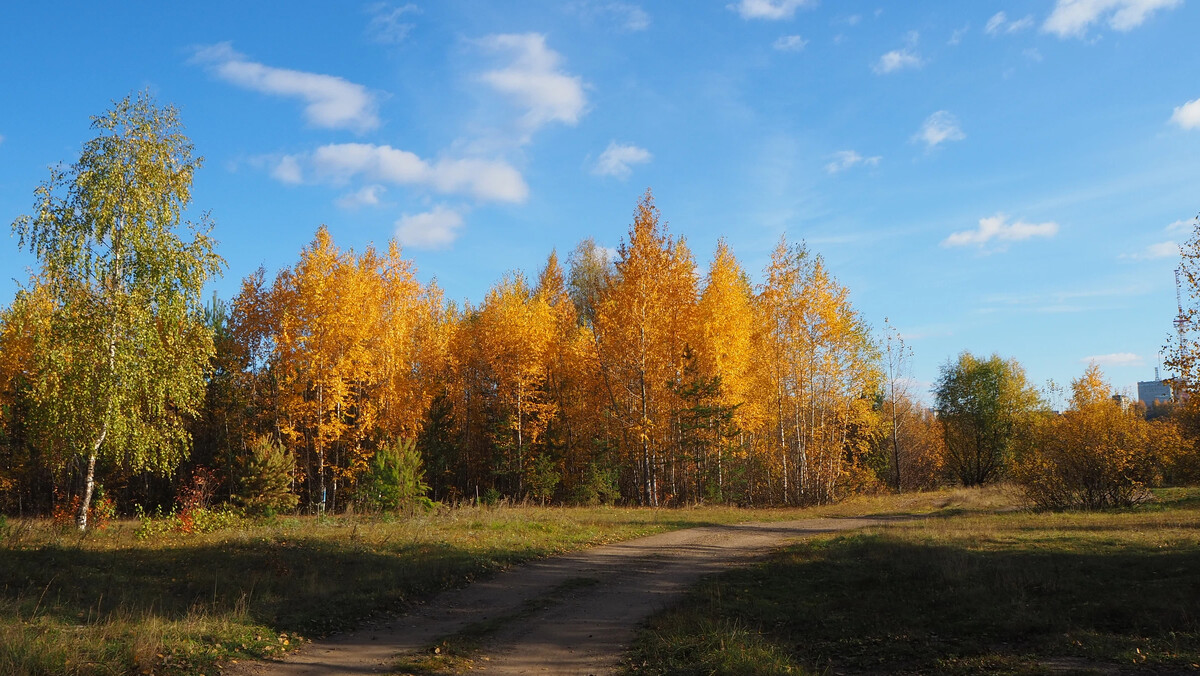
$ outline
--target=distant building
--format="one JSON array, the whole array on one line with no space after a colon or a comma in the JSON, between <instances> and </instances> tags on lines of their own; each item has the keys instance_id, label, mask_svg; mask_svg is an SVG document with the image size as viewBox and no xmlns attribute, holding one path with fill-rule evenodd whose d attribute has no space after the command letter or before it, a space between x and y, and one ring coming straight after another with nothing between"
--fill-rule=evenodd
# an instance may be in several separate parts
<instances>
[{"instance_id":1,"label":"distant building","mask_svg":"<svg viewBox=\"0 0 1200 676\"><path fill-rule=\"evenodd\" d=\"M1154 380L1150 381L1139 381L1137 385L1138 395L1138 400L1148 408L1152 406L1157 402L1170 402L1174 399L1171 387L1160 380Z\"/></svg>"},{"instance_id":2,"label":"distant building","mask_svg":"<svg viewBox=\"0 0 1200 676\"><path fill-rule=\"evenodd\" d=\"M1122 410L1128 410L1132 404L1132 402L1129 397L1120 394L1112 395L1112 400L1119 405Z\"/></svg>"}]
</instances>

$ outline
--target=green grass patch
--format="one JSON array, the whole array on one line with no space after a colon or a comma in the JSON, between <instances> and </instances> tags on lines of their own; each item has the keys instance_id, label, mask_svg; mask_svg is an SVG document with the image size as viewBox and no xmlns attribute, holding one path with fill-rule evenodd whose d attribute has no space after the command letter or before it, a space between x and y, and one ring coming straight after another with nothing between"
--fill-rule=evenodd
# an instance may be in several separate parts
<instances>
[{"instance_id":1,"label":"green grass patch","mask_svg":"<svg viewBox=\"0 0 1200 676\"><path fill-rule=\"evenodd\" d=\"M41 521L8 519L0 528L0 673L62 675L149 672L171 674L215 673L220 662L276 656L308 638L351 628L372 618L400 612L412 601L529 559L673 529L752 520L986 508L974 496L953 492L856 500L842 505L804 510L744 510L716 507L663 510L608 508L549 508L527 507L445 509L407 519L348 517L282 517L257 522L241 521L216 532L186 535L128 520L82 536Z\"/></svg>"},{"instance_id":2,"label":"green grass patch","mask_svg":"<svg viewBox=\"0 0 1200 676\"><path fill-rule=\"evenodd\" d=\"M740 569L707 581L680 607L655 617L628 660L627 671L640 674L922 673L1110 673L1114 668L1175 671L1200 669L1200 497L1195 489L1163 492L1159 502L1128 510L1100 513L1044 513L1014 512L925 519L841 535L816 537L786 549L763 564Z\"/></svg>"}]
</instances>

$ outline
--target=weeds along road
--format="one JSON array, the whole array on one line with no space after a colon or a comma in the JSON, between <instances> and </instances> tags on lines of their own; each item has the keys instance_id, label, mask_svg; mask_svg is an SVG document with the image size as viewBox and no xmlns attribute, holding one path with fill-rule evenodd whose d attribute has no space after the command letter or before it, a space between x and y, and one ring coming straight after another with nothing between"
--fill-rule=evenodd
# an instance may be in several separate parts
<instances>
[{"instance_id":1,"label":"weeds along road","mask_svg":"<svg viewBox=\"0 0 1200 676\"><path fill-rule=\"evenodd\" d=\"M702 577L762 555L795 538L886 523L885 518L818 518L782 522L708 526L665 533L546 559L523 565L460 589L444 592L400 617L358 631L315 642L279 661L236 664L223 673L244 676L300 676L396 673L400 658L430 655L434 646L444 641L454 645L471 644L472 670L490 674L600 674L613 672L642 619L670 605Z\"/></svg>"}]
</instances>

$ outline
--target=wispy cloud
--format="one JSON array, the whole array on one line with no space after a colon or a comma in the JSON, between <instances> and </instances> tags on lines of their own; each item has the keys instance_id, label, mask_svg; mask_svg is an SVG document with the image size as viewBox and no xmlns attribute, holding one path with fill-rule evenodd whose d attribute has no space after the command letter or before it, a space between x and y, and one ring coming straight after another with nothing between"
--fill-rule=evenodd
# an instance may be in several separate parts
<instances>
[{"instance_id":1,"label":"wispy cloud","mask_svg":"<svg viewBox=\"0 0 1200 676\"><path fill-rule=\"evenodd\" d=\"M919 40L919 34L915 31L911 31L905 37L906 46L900 49L890 51L882 55L872 68L876 74L887 74L901 70L920 68L925 62L916 51L916 47Z\"/></svg>"},{"instance_id":2,"label":"wispy cloud","mask_svg":"<svg viewBox=\"0 0 1200 676\"><path fill-rule=\"evenodd\" d=\"M910 341L924 340L929 338L948 337L955 335L954 327L951 324L935 324L900 330L900 335L903 340Z\"/></svg>"},{"instance_id":3,"label":"wispy cloud","mask_svg":"<svg viewBox=\"0 0 1200 676\"><path fill-rule=\"evenodd\" d=\"M1169 233L1186 232L1192 231L1198 223L1197 218L1193 218L1189 219L1181 219L1173 222L1166 226L1164 230Z\"/></svg>"},{"instance_id":4,"label":"wispy cloud","mask_svg":"<svg viewBox=\"0 0 1200 676\"><path fill-rule=\"evenodd\" d=\"M403 42L414 28L414 24L405 21L406 16L420 12L416 5L410 3L398 6L385 2L376 2L367 6L367 11L371 17L366 30L367 37L375 42L383 44L398 44Z\"/></svg>"},{"instance_id":5,"label":"wispy cloud","mask_svg":"<svg viewBox=\"0 0 1200 676\"><path fill-rule=\"evenodd\" d=\"M991 17L985 26L985 33L994 36L1003 33L1015 33L1030 28L1034 25L1034 19L1032 15L1028 15L1018 20L1009 21L1005 12L1001 11Z\"/></svg>"},{"instance_id":6,"label":"wispy cloud","mask_svg":"<svg viewBox=\"0 0 1200 676\"><path fill-rule=\"evenodd\" d=\"M1152 292L1150 285L1142 281L1132 283L1126 282L1107 287L1091 287L1079 290L1057 290L1041 291L1030 294L992 294L984 298L982 302L987 305L976 311L986 314L1002 311L1014 311L1047 314L1057 314L1101 310L1116 310L1129 301L1119 300L1145 296Z\"/></svg>"},{"instance_id":7,"label":"wispy cloud","mask_svg":"<svg viewBox=\"0 0 1200 676\"><path fill-rule=\"evenodd\" d=\"M567 5L567 9L589 19L601 18L607 21L615 22L616 26L622 31L635 32L647 30L651 24L651 17L643 8L638 5L625 2L605 2L597 0L578 0Z\"/></svg>"},{"instance_id":8,"label":"wispy cloud","mask_svg":"<svg viewBox=\"0 0 1200 676\"><path fill-rule=\"evenodd\" d=\"M528 196L528 188L520 172L504 161L473 158L443 158L431 163L410 152L384 145L346 143L320 146L312 154L283 156L272 175L281 180L294 183L304 181L341 185L355 178L362 178L370 182L424 187L441 194L463 194L482 201L522 203Z\"/></svg>"},{"instance_id":9,"label":"wispy cloud","mask_svg":"<svg viewBox=\"0 0 1200 676\"><path fill-rule=\"evenodd\" d=\"M344 195L338 198L335 203L342 208L351 210L366 207L380 206L381 202L381 196L386 190L384 186L376 184L367 185L356 191Z\"/></svg>"},{"instance_id":10,"label":"wispy cloud","mask_svg":"<svg viewBox=\"0 0 1200 676\"><path fill-rule=\"evenodd\" d=\"M267 94L298 98L305 102L304 115L310 124L317 127L350 129L361 133L379 127L376 96L362 85L334 76L273 67L252 61L234 50L229 41L196 49L192 62L205 65L218 78L237 86Z\"/></svg>"},{"instance_id":11,"label":"wispy cloud","mask_svg":"<svg viewBox=\"0 0 1200 676\"><path fill-rule=\"evenodd\" d=\"M960 44L963 38L969 31L969 24L968 24L954 30L953 31L947 43L948 44L954 46Z\"/></svg>"},{"instance_id":12,"label":"wispy cloud","mask_svg":"<svg viewBox=\"0 0 1200 676\"><path fill-rule=\"evenodd\" d=\"M1043 31L1055 34L1060 38L1077 37L1084 37L1092 24L1105 20L1112 29L1123 32L1131 30L1140 25L1152 14L1159 10L1172 9L1182 4L1182 0L1057 0L1055 7L1042 26Z\"/></svg>"},{"instance_id":13,"label":"wispy cloud","mask_svg":"<svg viewBox=\"0 0 1200 676\"><path fill-rule=\"evenodd\" d=\"M799 35L788 35L779 37L773 44L773 48L779 51L796 52L803 50L808 43L808 41L804 39Z\"/></svg>"},{"instance_id":14,"label":"wispy cloud","mask_svg":"<svg viewBox=\"0 0 1200 676\"><path fill-rule=\"evenodd\" d=\"M632 170L630 165L647 163L652 160L652 154L646 149L630 144L619 144L613 140L601 155L592 170L594 174L604 176L613 176L623 180L631 174Z\"/></svg>"},{"instance_id":15,"label":"wispy cloud","mask_svg":"<svg viewBox=\"0 0 1200 676\"><path fill-rule=\"evenodd\" d=\"M436 205L430 211L414 214L404 214L395 222L395 235L398 242L403 246L418 248L434 249L447 247L456 239L463 224L463 216L458 210L441 205Z\"/></svg>"},{"instance_id":16,"label":"wispy cloud","mask_svg":"<svg viewBox=\"0 0 1200 676\"><path fill-rule=\"evenodd\" d=\"M1141 260L1153 260L1176 257L1180 255L1180 247L1175 241L1166 241L1149 245L1143 250L1130 254L1122 254L1120 257L1124 259Z\"/></svg>"},{"instance_id":17,"label":"wispy cloud","mask_svg":"<svg viewBox=\"0 0 1200 676\"><path fill-rule=\"evenodd\" d=\"M583 78L565 73L560 67L561 57L557 52L547 47L545 36L537 33L490 35L478 41L488 51L510 55L511 61L502 67L484 72L480 77L481 81L525 111L521 121L528 134L548 123L555 121L574 126L586 110Z\"/></svg>"},{"instance_id":18,"label":"wispy cloud","mask_svg":"<svg viewBox=\"0 0 1200 676\"><path fill-rule=\"evenodd\" d=\"M1170 121L1183 129L1193 129L1200 128L1200 97L1175 108Z\"/></svg>"},{"instance_id":19,"label":"wispy cloud","mask_svg":"<svg viewBox=\"0 0 1200 676\"><path fill-rule=\"evenodd\" d=\"M878 166L881 160L881 156L864 157L855 150L842 150L834 153L830 156L831 160L824 168L830 174L836 174L860 165L873 167Z\"/></svg>"},{"instance_id":20,"label":"wispy cloud","mask_svg":"<svg viewBox=\"0 0 1200 676\"><path fill-rule=\"evenodd\" d=\"M934 113L925 120L921 128L913 138L926 144L927 149L932 149L945 142L965 140L966 136L962 130L959 122L955 116L947 111L941 110Z\"/></svg>"},{"instance_id":21,"label":"wispy cloud","mask_svg":"<svg viewBox=\"0 0 1200 676\"><path fill-rule=\"evenodd\" d=\"M1115 353L1088 356L1078 360L1083 363L1094 363L1099 366L1112 367L1137 367L1145 365L1144 358L1134 353L1125 352Z\"/></svg>"},{"instance_id":22,"label":"wispy cloud","mask_svg":"<svg viewBox=\"0 0 1200 676\"><path fill-rule=\"evenodd\" d=\"M943 247L975 245L982 247L992 242L1001 243L1021 241L1037 237L1049 238L1057 234L1059 227L1055 221L1035 224L1019 220L1011 224L1007 222L1007 216L1001 213L991 217L981 218L977 228L953 233L942 242Z\"/></svg>"},{"instance_id":23,"label":"wispy cloud","mask_svg":"<svg viewBox=\"0 0 1200 676\"><path fill-rule=\"evenodd\" d=\"M272 177L281 182L287 184L299 184L304 181L303 170L298 157L290 155L286 155L277 160L271 171Z\"/></svg>"},{"instance_id":24,"label":"wispy cloud","mask_svg":"<svg viewBox=\"0 0 1200 676\"><path fill-rule=\"evenodd\" d=\"M739 3L727 5L728 8L738 12L743 19L783 20L792 18L798 9L817 5L815 0L740 0Z\"/></svg>"}]
</instances>

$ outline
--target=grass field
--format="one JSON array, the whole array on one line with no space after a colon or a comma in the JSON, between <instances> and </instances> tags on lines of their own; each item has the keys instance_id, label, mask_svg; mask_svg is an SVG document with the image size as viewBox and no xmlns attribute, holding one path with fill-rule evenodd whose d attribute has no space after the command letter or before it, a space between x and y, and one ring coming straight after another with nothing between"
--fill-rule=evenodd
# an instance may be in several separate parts
<instances>
[{"instance_id":1,"label":"grass field","mask_svg":"<svg viewBox=\"0 0 1200 676\"><path fill-rule=\"evenodd\" d=\"M559 508L516 507L448 509L407 519L286 517L262 522L239 521L234 527L206 535L160 534L143 540L135 537L138 521L122 521L83 536L43 521L11 521L0 532L0 674L216 673L222 661L270 656L288 650L307 638L350 628L374 616L401 611L409 602L521 561L601 543L703 524L795 518L802 516L933 512L952 514L989 509L1006 499L1001 495L950 491L923 495L856 499L839 505L806 510Z\"/></svg>"},{"instance_id":2,"label":"grass field","mask_svg":"<svg viewBox=\"0 0 1200 676\"><path fill-rule=\"evenodd\" d=\"M1100 513L1033 513L1020 511L916 520L848 534L815 538L789 548L762 564L736 570L703 583L683 606L653 618L627 662L631 674L977 673L1120 673L1128 671L1200 671L1200 490L1162 490L1158 502L1129 510Z\"/></svg>"}]
</instances>

